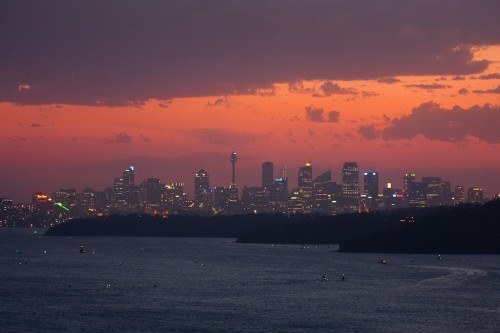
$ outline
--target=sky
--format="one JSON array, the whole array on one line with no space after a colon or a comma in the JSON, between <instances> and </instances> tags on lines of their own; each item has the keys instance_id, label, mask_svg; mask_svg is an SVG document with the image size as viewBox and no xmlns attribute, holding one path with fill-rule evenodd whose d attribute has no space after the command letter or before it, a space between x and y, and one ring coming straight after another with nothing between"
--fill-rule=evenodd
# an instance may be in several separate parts
<instances>
[{"instance_id":1,"label":"sky","mask_svg":"<svg viewBox=\"0 0 500 333\"><path fill-rule=\"evenodd\" d=\"M209 173L212 186L227 186L231 180L230 156L233 146L238 155L235 178L239 187L261 185L261 163L273 161L276 177L285 167L291 187L296 186L298 168L311 161L314 177L331 169L333 181L340 182L342 163L356 160L361 171L379 171L381 187L388 181L401 188L404 172L415 172L418 180L423 176L439 176L455 185L482 187L488 197L500 191L500 4L499 0L387 1L266 0L240 1L78 1L1 1L0 9L0 197L9 197L18 202L30 202L31 194L40 191L50 193L62 187L105 189L130 165L135 165L136 183L154 176L166 183L185 182L185 190L192 195L194 175L201 167Z\"/></svg>"}]
</instances>

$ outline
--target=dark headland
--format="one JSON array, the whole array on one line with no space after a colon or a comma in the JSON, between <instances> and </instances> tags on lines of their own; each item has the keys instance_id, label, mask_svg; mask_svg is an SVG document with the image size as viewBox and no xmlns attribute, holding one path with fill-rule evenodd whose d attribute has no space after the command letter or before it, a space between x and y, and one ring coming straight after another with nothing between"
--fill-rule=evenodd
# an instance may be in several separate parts
<instances>
[{"instance_id":1,"label":"dark headland","mask_svg":"<svg viewBox=\"0 0 500 333\"><path fill-rule=\"evenodd\" d=\"M115 215L97 218L75 219L48 229L45 235L54 236L141 236L164 237L209 237L236 238L237 242L246 243L295 244L339 244L339 252L458 253L500 253L500 200L495 200L481 205L467 205L418 209L408 209L380 212L331 216L287 216L279 214L254 214L250 215L205 217L184 215L165 218L147 215Z\"/></svg>"}]
</instances>

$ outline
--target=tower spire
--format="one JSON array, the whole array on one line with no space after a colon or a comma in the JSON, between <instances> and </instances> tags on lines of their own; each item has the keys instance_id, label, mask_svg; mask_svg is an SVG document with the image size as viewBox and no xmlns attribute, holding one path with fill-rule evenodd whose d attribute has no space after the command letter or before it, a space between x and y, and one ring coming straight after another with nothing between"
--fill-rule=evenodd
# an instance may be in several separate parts
<instances>
[{"instance_id":1,"label":"tower spire","mask_svg":"<svg viewBox=\"0 0 500 333\"><path fill-rule=\"evenodd\" d=\"M234 145L233 148L232 152L230 156L230 160L232 164L232 180L231 185L234 186L235 186L236 183L235 178L235 165L237 161L237 155L234 149Z\"/></svg>"}]
</instances>

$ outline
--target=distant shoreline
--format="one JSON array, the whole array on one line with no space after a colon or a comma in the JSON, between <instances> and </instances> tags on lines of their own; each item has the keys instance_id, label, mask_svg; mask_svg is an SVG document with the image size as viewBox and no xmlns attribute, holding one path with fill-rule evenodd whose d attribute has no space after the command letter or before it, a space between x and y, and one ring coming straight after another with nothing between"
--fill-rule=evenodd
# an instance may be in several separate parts
<instances>
[{"instance_id":1,"label":"distant shoreline","mask_svg":"<svg viewBox=\"0 0 500 333\"><path fill-rule=\"evenodd\" d=\"M235 238L237 243L298 244L339 244L338 252L417 253L500 254L500 199L481 205L469 205L393 211L320 217L302 216L287 216L279 214L267 214L205 217L191 216L173 216L166 219L157 216L143 215L113 216L89 219L76 219L47 229L46 236L134 236L167 237L204 237ZM408 223L400 223L409 217L416 222Z\"/></svg>"}]
</instances>

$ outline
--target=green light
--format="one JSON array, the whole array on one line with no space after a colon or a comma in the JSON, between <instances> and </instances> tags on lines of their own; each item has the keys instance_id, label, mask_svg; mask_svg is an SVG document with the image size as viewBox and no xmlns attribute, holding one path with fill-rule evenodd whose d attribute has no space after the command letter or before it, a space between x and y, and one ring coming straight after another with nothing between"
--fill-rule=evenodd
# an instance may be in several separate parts
<instances>
[{"instance_id":1,"label":"green light","mask_svg":"<svg viewBox=\"0 0 500 333\"><path fill-rule=\"evenodd\" d=\"M69 211L69 208L65 207L62 203L56 203L54 204L62 208L67 211Z\"/></svg>"}]
</instances>

